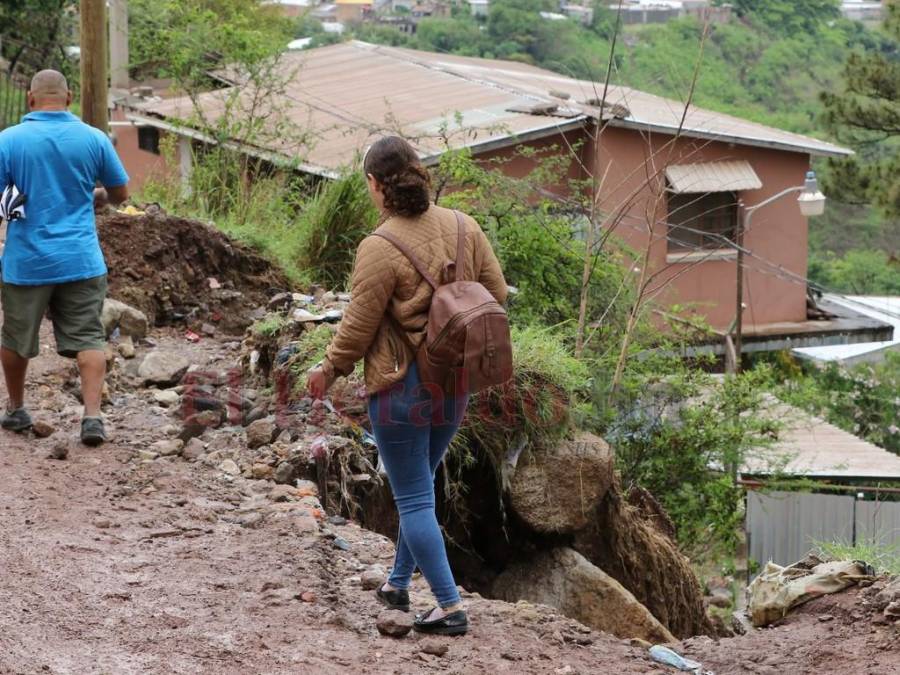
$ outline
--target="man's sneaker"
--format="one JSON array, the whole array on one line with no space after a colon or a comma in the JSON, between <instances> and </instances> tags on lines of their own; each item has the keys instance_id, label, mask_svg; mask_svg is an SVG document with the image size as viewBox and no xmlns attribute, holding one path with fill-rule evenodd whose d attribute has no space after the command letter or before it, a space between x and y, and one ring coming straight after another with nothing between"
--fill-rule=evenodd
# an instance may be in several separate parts
<instances>
[{"instance_id":1,"label":"man's sneaker","mask_svg":"<svg viewBox=\"0 0 900 675\"><path fill-rule=\"evenodd\" d=\"M86 417L82 419L81 428L81 442L86 445L91 446L98 446L107 440L103 420L98 417Z\"/></svg>"},{"instance_id":2,"label":"man's sneaker","mask_svg":"<svg viewBox=\"0 0 900 675\"><path fill-rule=\"evenodd\" d=\"M4 429L10 430L16 432L22 432L32 427L32 418L23 406L13 411L7 410L0 421L0 425Z\"/></svg>"}]
</instances>

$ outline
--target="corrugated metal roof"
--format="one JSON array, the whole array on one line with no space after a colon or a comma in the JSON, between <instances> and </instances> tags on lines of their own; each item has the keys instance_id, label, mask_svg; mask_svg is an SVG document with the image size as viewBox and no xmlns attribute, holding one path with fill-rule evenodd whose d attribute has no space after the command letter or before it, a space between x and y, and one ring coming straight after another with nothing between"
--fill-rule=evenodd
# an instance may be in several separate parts
<instances>
[{"instance_id":1,"label":"corrugated metal roof","mask_svg":"<svg viewBox=\"0 0 900 675\"><path fill-rule=\"evenodd\" d=\"M717 162L674 165L669 165L665 171L670 191L677 193L702 193L756 190L762 188L762 183L750 164L745 160L734 160Z\"/></svg>"},{"instance_id":2,"label":"corrugated metal roof","mask_svg":"<svg viewBox=\"0 0 900 675\"><path fill-rule=\"evenodd\" d=\"M411 139L422 157L431 160L450 148L508 145L520 140L552 135L582 126L599 113L597 86L520 63L445 55L375 45L354 41L283 55L281 68L291 76L284 95L291 121L313 138L312 147L299 148L283 134L274 134L261 150L296 158L301 151L304 163L326 176L348 165L373 138L388 133L400 133ZM830 144L696 108L690 108L684 135L716 135L731 142L763 145L812 154L841 155L851 152ZM649 129L677 126L684 107L679 103L622 87L610 88L603 118L611 123ZM186 97L148 104L138 111L144 121L152 123L154 118L186 122L194 115L192 102ZM228 90L202 94L198 99L206 118L214 121L224 114ZM556 103L570 118L531 112L546 103ZM550 91L570 95L569 100L551 96ZM250 100L251 91L241 94Z\"/></svg>"},{"instance_id":3,"label":"corrugated metal roof","mask_svg":"<svg viewBox=\"0 0 900 675\"><path fill-rule=\"evenodd\" d=\"M887 352L894 350L900 351L900 297L844 296L824 294L824 300L892 325L894 329L892 340L887 341L856 343L794 349L793 353L801 357L818 361L839 362L846 365L883 360Z\"/></svg>"},{"instance_id":4,"label":"corrugated metal roof","mask_svg":"<svg viewBox=\"0 0 900 675\"><path fill-rule=\"evenodd\" d=\"M786 428L781 432L777 445L772 448L752 451L747 458L741 470L743 474L760 476L777 475L796 476L814 478L831 478L883 480L900 479L900 456L894 454L798 409L771 398L767 414L785 423Z\"/></svg>"}]
</instances>

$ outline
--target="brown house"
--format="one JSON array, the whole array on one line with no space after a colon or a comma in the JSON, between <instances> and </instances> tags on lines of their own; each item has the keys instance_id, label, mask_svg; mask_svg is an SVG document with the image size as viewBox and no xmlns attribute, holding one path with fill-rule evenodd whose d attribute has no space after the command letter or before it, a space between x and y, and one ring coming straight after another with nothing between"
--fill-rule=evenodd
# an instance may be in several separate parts
<instances>
[{"instance_id":1,"label":"brown house","mask_svg":"<svg viewBox=\"0 0 900 675\"><path fill-rule=\"evenodd\" d=\"M608 226L635 251L649 250L649 267L658 273L658 297L665 304L680 304L684 313L704 317L717 331L728 332L736 315L736 252L733 244L741 211L802 183L813 157L842 157L851 152L833 144L699 108L624 87L609 87L601 110L602 87L524 64L436 54L350 42L288 55L285 67L298 74L288 87L292 115L317 140L299 152L289 139L275 139L264 147L240 147L241 151L270 160L294 161L300 170L326 177L336 177L376 136L393 130L412 139L426 163L435 163L447 147L469 147L477 158L505 158L503 172L525 176L531 164L516 151L523 146L570 153L569 174L572 178L600 177L596 200ZM818 320L809 320L806 282L808 225L798 208L796 197L790 196L760 208L744 238L744 351L890 338L891 327L847 313L817 313ZM176 133L186 151L190 142L210 142L200 131L183 126L192 113L187 98L153 102L127 111L134 129L120 131L119 150L129 170L139 177L145 167L160 163L150 138L159 134ZM200 98L207 116L215 117L225 94L218 90Z\"/></svg>"}]
</instances>

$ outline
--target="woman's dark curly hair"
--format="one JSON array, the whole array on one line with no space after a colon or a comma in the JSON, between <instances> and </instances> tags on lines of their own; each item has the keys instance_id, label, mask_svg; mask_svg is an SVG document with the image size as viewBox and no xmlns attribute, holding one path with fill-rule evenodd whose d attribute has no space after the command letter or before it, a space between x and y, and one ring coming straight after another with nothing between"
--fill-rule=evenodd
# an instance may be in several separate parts
<instances>
[{"instance_id":1,"label":"woman's dark curly hair","mask_svg":"<svg viewBox=\"0 0 900 675\"><path fill-rule=\"evenodd\" d=\"M429 173L421 163L415 151L407 141L398 136L383 137L370 147L364 159L364 170L367 175L372 175L380 185L384 196L384 207L389 213L407 217L417 216L428 210L431 200L430 188L431 184Z\"/></svg>"}]
</instances>

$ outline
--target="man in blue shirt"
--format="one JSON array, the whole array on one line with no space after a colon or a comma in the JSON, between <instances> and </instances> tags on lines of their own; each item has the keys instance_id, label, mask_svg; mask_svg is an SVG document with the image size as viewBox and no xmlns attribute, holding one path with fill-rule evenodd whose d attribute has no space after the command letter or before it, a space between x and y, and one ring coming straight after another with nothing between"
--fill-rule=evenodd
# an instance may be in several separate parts
<instances>
[{"instance_id":1,"label":"man in blue shirt","mask_svg":"<svg viewBox=\"0 0 900 675\"><path fill-rule=\"evenodd\" d=\"M3 321L0 354L10 400L0 423L5 430L24 431L33 423L24 405L25 376L29 359L39 355L39 328L45 312L49 309L59 354L76 358L81 376L84 411L81 428L82 442L95 446L107 440L100 411L102 389L106 370L105 335L100 316L106 292L106 268L96 231L94 208L108 201L119 204L127 198L128 177L106 133L85 124L67 110L73 98L63 74L47 69L34 76L28 95L30 111L20 124L0 132L0 190L13 184L25 196L24 215L9 222L2 260L2 295ZM106 188L96 188L98 181Z\"/></svg>"}]
</instances>

